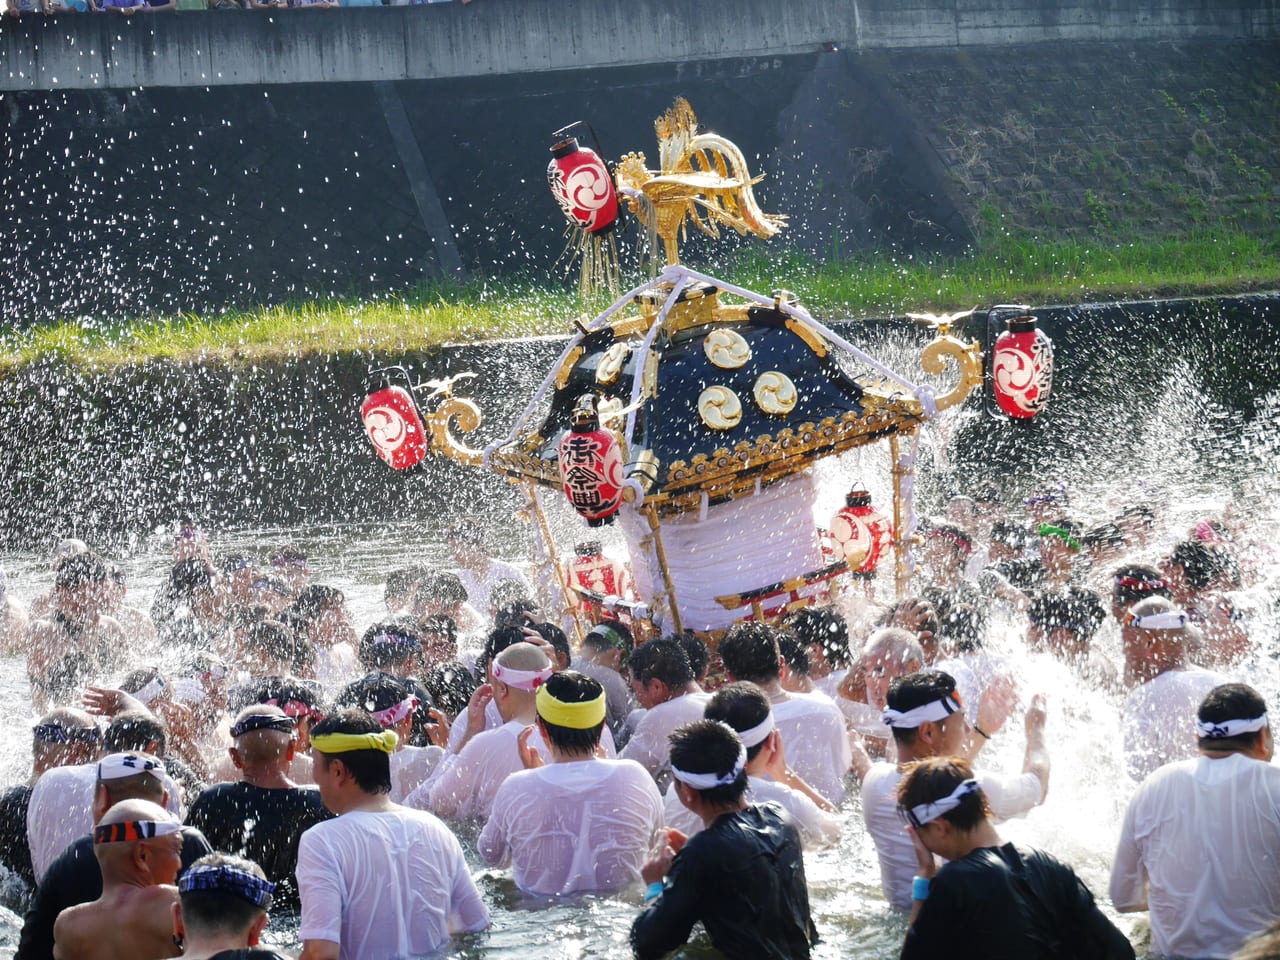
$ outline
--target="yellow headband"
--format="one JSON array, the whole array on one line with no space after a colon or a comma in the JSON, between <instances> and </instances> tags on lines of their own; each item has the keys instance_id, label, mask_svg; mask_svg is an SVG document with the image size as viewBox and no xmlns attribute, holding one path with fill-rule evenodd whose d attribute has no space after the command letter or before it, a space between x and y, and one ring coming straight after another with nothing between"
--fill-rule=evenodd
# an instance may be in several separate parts
<instances>
[{"instance_id":1,"label":"yellow headband","mask_svg":"<svg viewBox=\"0 0 1280 960\"><path fill-rule=\"evenodd\" d=\"M536 706L538 714L544 722L558 726L574 729L588 729L602 723L606 714L606 699L603 689L598 697L591 701L568 703L557 700L543 684L538 689L536 695Z\"/></svg>"},{"instance_id":2,"label":"yellow headband","mask_svg":"<svg viewBox=\"0 0 1280 960\"><path fill-rule=\"evenodd\" d=\"M394 753L398 744L398 735L392 730L385 730L380 733L355 734L336 732L311 737L312 748L326 754L338 754L361 750L378 750L387 754Z\"/></svg>"}]
</instances>

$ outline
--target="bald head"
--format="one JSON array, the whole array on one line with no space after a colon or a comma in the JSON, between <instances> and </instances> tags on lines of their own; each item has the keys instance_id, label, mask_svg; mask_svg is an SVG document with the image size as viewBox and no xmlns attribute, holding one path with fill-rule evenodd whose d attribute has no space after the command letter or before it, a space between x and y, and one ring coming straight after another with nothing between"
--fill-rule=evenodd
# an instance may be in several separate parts
<instances>
[{"instance_id":1,"label":"bald head","mask_svg":"<svg viewBox=\"0 0 1280 960\"><path fill-rule=\"evenodd\" d=\"M518 643L510 646L499 653L495 659L503 668L521 671L539 671L547 669L551 666L550 660L540 647L530 643Z\"/></svg>"},{"instance_id":2,"label":"bald head","mask_svg":"<svg viewBox=\"0 0 1280 960\"><path fill-rule=\"evenodd\" d=\"M103 874L104 890L111 885L125 883L146 885L174 883L179 866L182 841L179 820L158 804L142 799L130 799L116 803L103 815L94 832L94 850Z\"/></svg>"},{"instance_id":3,"label":"bald head","mask_svg":"<svg viewBox=\"0 0 1280 960\"><path fill-rule=\"evenodd\" d=\"M914 634L902 628L883 628L872 633L867 642L864 651L864 658L899 664L903 672L910 672L906 667L911 664L923 665L924 653Z\"/></svg>"},{"instance_id":4,"label":"bald head","mask_svg":"<svg viewBox=\"0 0 1280 960\"><path fill-rule=\"evenodd\" d=\"M237 714L231 729L233 740L231 755L238 768L248 771L266 767L286 769L293 755L293 746L295 739L292 720L276 705L250 705Z\"/></svg>"}]
</instances>

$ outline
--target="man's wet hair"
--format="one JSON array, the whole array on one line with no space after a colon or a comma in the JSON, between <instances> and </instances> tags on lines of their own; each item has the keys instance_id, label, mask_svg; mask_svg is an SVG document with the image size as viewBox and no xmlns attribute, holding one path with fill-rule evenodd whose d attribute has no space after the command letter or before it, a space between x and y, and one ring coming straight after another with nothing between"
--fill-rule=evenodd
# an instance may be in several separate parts
<instances>
[{"instance_id":1,"label":"man's wet hair","mask_svg":"<svg viewBox=\"0 0 1280 960\"><path fill-rule=\"evenodd\" d=\"M604 620L592 626L583 637L582 647L600 652L606 652L616 649L621 650L624 663L635 647L632 631L626 624L616 620Z\"/></svg>"},{"instance_id":2,"label":"man's wet hair","mask_svg":"<svg viewBox=\"0 0 1280 960\"><path fill-rule=\"evenodd\" d=\"M723 685L715 691L704 710L704 719L721 721L740 733L754 728L765 722L771 711L770 701L758 685L750 682L738 681ZM747 748L748 763L752 761L762 750L766 741Z\"/></svg>"},{"instance_id":3,"label":"man's wet hair","mask_svg":"<svg viewBox=\"0 0 1280 960\"><path fill-rule=\"evenodd\" d=\"M1142 564L1125 564L1115 569L1112 575L1112 600L1119 606L1126 609L1139 601L1152 596L1159 596L1167 599L1171 597L1169 586L1162 572L1153 566Z\"/></svg>"},{"instance_id":4,"label":"man's wet hair","mask_svg":"<svg viewBox=\"0 0 1280 960\"><path fill-rule=\"evenodd\" d=\"M274 552L270 562L275 566L305 564L308 558L305 552L298 546L294 544L286 544Z\"/></svg>"},{"instance_id":5,"label":"man's wet hair","mask_svg":"<svg viewBox=\"0 0 1280 960\"><path fill-rule=\"evenodd\" d=\"M540 635L551 647L558 656L562 656L567 664L572 659L572 650L566 634L561 628L549 622L539 622L530 628Z\"/></svg>"},{"instance_id":6,"label":"man's wet hair","mask_svg":"<svg viewBox=\"0 0 1280 960\"><path fill-rule=\"evenodd\" d=\"M391 791L390 755L376 748L350 751L337 754L325 754L315 746L328 762L342 762L362 791L368 794L385 794ZM312 740L329 733L346 733L351 734L382 733L382 727L367 711L357 708L349 708L331 713L318 723L311 731Z\"/></svg>"},{"instance_id":7,"label":"man's wet hair","mask_svg":"<svg viewBox=\"0 0 1280 960\"><path fill-rule=\"evenodd\" d=\"M527 610L536 610L537 606L529 596L529 588L523 581L513 578L502 578L496 582L490 592L489 599L489 606L492 611L503 611L524 603L532 604Z\"/></svg>"},{"instance_id":8,"label":"man's wet hair","mask_svg":"<svg viewBox=\"0 0 1280 960\"><path fill-rule=\"evenodd\" d=\"M695 679L699 680L705 676L710 660L710 652L705 642L691 630L686 629L674 636L688 656Z\"/></svg>"},{"instance_id":9,"label":"man's wet hair","mask_svg":"<svg viewBox=\"0 0 1280 960\"><path fill-rule=\"evenodd\" d=\"M602 694L603 688L598 681L575 671L567 670L552 675L544 685L551 696L564 703L579 703L593 701ZM589 728L579 729L553 724L541 717L550 744L565 752L575 754L593 754L600 741L604 720Z\"/></svg>"},{"instance_id":10,"label":"man's wet hair","mask_svg":"<svg viewBox=\"0 0 1280 960\"><path fill-rule=\"evenodd\" d=\"M228 711L234 714L249 705L269 703L274 700L278 705L294 701L305 705L315 711L322 712L324 704L318 684L291 676L277 675L252 679L247 683L233 688L229 696Z\"/></svg>"},{"instance_id":11,"label":"man's wet hair","mask_svg":"<svg viewBox=\"0 0 1280 960\"><path fill-rule=\"evenodd\" d=\"M413 594L421 582L431 574L431 570L424 564L416 564L390 571L387 575L383 598L401 597Z\"/></svg>"},{"instance_id":12,"label":"man's wet hair","mask_svg":"<svg viewBox=\"0 0 1280 960\"><path fill-rule=\"evenodd\" d=\"M1149 528L1153 526L1155 521L1155 513L1152 507L1145 503L1137 503L1126 507L1117 518L1117 520L1136 520L1144 526Z\"/></svg>"},{"instance_id":13,"label":"man's wet hair","mask_svg":"<svg viewBox=\"0 0 1280 960\"><path fill-rule=\"evenodd\" d=\"M482 677L486 675L489 663L503 650L516 643L525 642L525 638L522 627L512 624L505 624L500 626L496 626L486 635L485 642L480 654L477 658L476 667L477 674Z\"/></svg>"},{"instance_id":14,"label":"man's wet hair","mask_svg":"<svg viewBox=\"0 0 1280 960\"><path fill-rule=\"evenodd\" d=\"M934 534L940 534L957 552L962 551L967 555L973 551L973 537L961 526L948 522L930 522L923 532L926 538Z\"/></svg>"},{"instance_id":15,"label":"man's wet hair","mask_svg":"<svg viewBox=\"0 0 1280 960\"><path fill-rule=\"evenodd\" d=\"M166 689L169 689L168 681L157 667L152 666L133 670L126 674L119 683L119 689L123 692L132 695L142 690L155 679L159 678Z\"/></svg>"},{"instance_id":16,"label":"man's wet hair","mask_svg":"<svg viewBox=\"0 0 1280 960\"><path fill-rule=\"evenodd\" d=\"M1016 550L1022 550L1026 544L1026 529L1020 524L1005 519L992 524L990 532L990 541L1002 543Z\"/></svg>"},{"instance_id":17,"label":"man's wet hair","mask_svg":"<svg viewBox=\"0 0 1280 960\"><path fill-rule=\"evenodd\" d=\"M263 906L258 906L245 898L227 890L211 889L193 889L180 894L181 909L184 926L202 935L219 935L236 936L247 933L262 914L270 910L272 902L269 894ZM227 867L265 879L266 875L260 866L252 860L225 853L215 852L202 857L191 864L191 868L204 867Z\"/></svg>"},{"instance_id":18,"label":"man's wet hair","mask_svg":"<svg viewBox=\"0 0 1280 960\"><path fill-rule=\"evenodd\" d=\"M246 650L261 652L271 659L290 662L294 659L296 642L294 633L283 623L277 620L265 620L253 624L246 632L242 643Z\"/></svg>"},{"instance_id":19,"label":"man's wet hair","mask_svg":"<svg viewBox=\"0 0 1280 960\"><path fill-rule=\"evenodd\" d=\"M241 570L255 566L256 564L253 558L244 554L233 553L219 556L214 569L225 575L229 576Z\"/></svg>"},{"instance_id":20,"label":"man's wet hair","mask_svg":"<svg viewBox=\"0 0 1280 960\"><path fill-rule=\"evenodd\" d=\"M216 579L215 573L211 565L202 559L190 558L176 563L171 570L168 583L171 594L177 597L189 599L197 591L203 589L212 589Z\"/></svg>"},{"instance_id":21,"label":"man's wet hair","mask_svg":"<svg viewBox=\"0 0 1280 960\"><path fill-rule=\"evenodd\" d=\"M421 649L421 641L416 625L405 619L398 618L394 620L376 622L366 629L359 642L358 656L365 669L391 671L402 666ZM375 642L378 637L384 634L402 638L404 642L382 643Z\"/></svg>"},{"instance_id":22,"label":"man's wet hair","mask_svg":"<svg viewBox=\"0 0 1280 960\"><path fill-rule=\"evenodd\" d=\"M952 641L959 653L970 653L984 648L987 629L987 614L979 605L962 601L958 601L951 605L944 616L940 617L939 630L942 636Z\"/></svg>"},{"instance_id":23,"label":"man's wet hair","mask_svg":"<svg viewBox=\"0 0 1280 960\"><path fill-rule=\"evenodd\" d=\"M131 752L143 752L153 743L157 744L155 750L158 756L165 753L167 738L167 728L161 719L145 711L132 710L119 713L112 720L103 736L103 750L104 754Z\"/></svg>"},{"instance_id":24,"label":"man's wet hair","mask_svg":"<svg viewBox=\"0 0 1280 960\"><path fill-rule=\"evenodd\" d=\"M1253 687L1240 683L1228 683L1213 688L1199 705L1197 712L1197 720L1204 723L1223 723L1229 720L1250 720L1261 716L1267 712L1265 700ZM1252 750L1263 736L1263 729L1231 737L1207 738L1202 736L1198 740L1199 746L1205 749L1242 752Z\"/></svg>"},{"instance_id":25,"label":"man's wet hair","mask_svg":"<svg viewBox=\"0 0 1280 960\"><path fill-rule=\"evenodd\" d=\"M956 689L955 680L947 673L937 670L923 670L900 676L891 681L886 695L886 705L891 709L902 712L942 699L954 693ZM908 746L915 744L918 731L916 728L905 728L891 727L895 742Z\"/></svg>"},{"instance_id":26,"label":"man's wet hair","mask_svg":"<svg viewBox=\"0 0 1280 960\"><path fill-rule=\"evenodd\" d=\"M537 603L531 599L522 597L506 603L496 608L493 617L495 626L515 625L521 627L534 627L541 621L539 616ZM509 581L514 583L518 581Z\"/></svg>"},{"instance_id":27,"label":"man's wet hair","mask_svg":"<svg viewBox=\"0 0 1280 960\"><path fill-rule=\"evenodd\" d=\"M1089 644L1102 623L1106 620L1107 614L1103 604L1092 591L1072 588L1065 594L1039 594L1033 598L1028 608L1028 617L1030 621L1047 629L1064 628L1070 630L1079 643Z\"/></svg>"},{"instance_id":28,"label":"man's wet hair","mask_svg":"<svg viewBox=\"0 0 1280 960\"><path fill-rule=\"evenodd\" d=\"M1170 565L1180 567L1184 572L1188 585L1196 590L1203 590L1221 576L1225 575L1230 577L1230 555L1224 547L1192 538L1180 542L1174 547L1169 560Z\"/></svg>"},{"instance_id":29,"label":"man's wet hair","mask_svg":"<svg viewBox=\"0 0 1280 960\"><path fill-rule=\"evenodd\" d=\"M827 660L833 667L842 668L850 665L849 633L847 623L842 615L831 606L810 606L797 611L784 619L784 625L804 647L815 643L822 649Z\"/></svg>"},{"instance_id":30,"label":"man's wet hair","mask_svg":"<svg viewBox=\"0 0 1280 960\"><path fill-rule=\"evenodd\" d=\"M455 660L437 664L429 668L422 680L422 684L429 694L439 710L452 719L465 710L478 684L472 675L463 664Z\"/></svg>"},{"instance_id":31,"label":"man's wet hair","mask_svg":"<svg viewBox=\"0 0 1280 960\"><path fill-rule=\"evenodd\" d=\"M967 761L956 757L931 757L907 765L898 788L897 799L899 807L908 810L921 805L935 802L950 795L961 783L974 777L972 768ZM960 831L967 832L979 826L990 814L985 795L981 788L961 798L958 806L940 816Z\"/></svg>"},{"instance_id":32,"label":"man's wet hair","mask_svg":"<svg viewBox=\"0 0 1280 960\"><path fill-rule=\"evenodd\" d=\"M432 602L448 606L467 602L469 595L460 578L454 572L433 572L418 584L415 600L419 603Z\"/></svg>"},{"instance_id":33,"label":"man's wet hair","mask_svg":"<svg viewBox=\"0 0 1280 960\"><path fill-rule=\"evenodd\" d=\"M719 721L705 719L677 727L669 736L671 766L691 774L727 774L736 764L742 748L741 740L732 728ZM696 791L705 802L718 806L733 804L739 801L749 787L745 767L731 784Z\"/></svg>"},{"instance_id":34,"label":"man's wet hair","mask_svg":"<svg viewBox=\"0 0 1280 960\"><path fill-rule=\"evenodd\" d=\"M661 680L665 685L674 690L682 689L695 678L688 656L679 642L669 639L651 641L636 648L628 662L628 669L634 679L643 684L655 679Z\"/></svg>"},{"instance_id":35,"label":"man's wet hair","mask_svg":"<svg viewBox=\"0 0 1280 960\"><path fill-rule=\"evenodd\" d=\"M779 651L790 672L794 676L809 676L811 667L808 649L789 633L781 631L777 635L777 640Z\"/></svg>"},{"instance_id":36,"label":"man's wet hair","mask_svg":"<svg viewBox=\"0 0 1280 960\"><path fill-rule=\"evenodd\" d=\"M310 624L330 610L340 607L345 603L345 594L338 588L321 584L311 584L302 589L291 603L281 615L283 621L286 616L303 624Z\"/></svg>"},{"instance_id":37,"label":"man's wet hair","mask_svg":"<svg viewBox=\"0 0 1280 960\"><path fill-rule=\"evenodd\" d=\"M745 680L765 685L778 679L780 674L779 659L780 654L776 629L767 624L752 622L734 624L720 643L719 652L726 671L736 680Z\"/></svg>"},{"instance_id":38,"label":"man's wet hair","mask_svg":"<svg viewBox=\"0 0 1280 960\"><path fill-rule=\"evenodd\" d=\"M1113 522L1106 522L1094 526L1086 530L1080 538L1082 545L1086 548L1121 548L1125 546L1126 540L1125 536L1119 527Z\"/></svg>"},{"instance_id":39,"label":"man's wet hair","mask_svg":"<svg viewBox=\"0 0 1280 960\"><path fill-rule=\"evenodd\" d=\"M59 563L55 576L55 585L57 589L70 590L103 583L107 580L108 574L106 566L98 556L92 553L80 553L65 558Z\"/></svg>"},{"instance_id":40,"label":"man's wet hair","mask_svg":"<svg viewBox=\"0 0 1280 960\"><path fill-rule=\"evenodd\" d=\"M424 648L429 645L427 640L428 636L443 638L445 643L452 651L450 659L457 656L457 626L452 617L441 614L422 618L418 620L418 629Z\"/></svg>"},{"instance_id":41,"label":"man's wet hair","mask_svg":"<svg viewBox=\"0 0 1280 960\"><path fill-rule=\"evenodd\" d=\"M375 671L367 674L349 683L338 692L334 699L334 705L338 708L360 708L371 714L394 707L410 695L410 686L404 681L381 671Z\"/></svg>"}]
</instances>

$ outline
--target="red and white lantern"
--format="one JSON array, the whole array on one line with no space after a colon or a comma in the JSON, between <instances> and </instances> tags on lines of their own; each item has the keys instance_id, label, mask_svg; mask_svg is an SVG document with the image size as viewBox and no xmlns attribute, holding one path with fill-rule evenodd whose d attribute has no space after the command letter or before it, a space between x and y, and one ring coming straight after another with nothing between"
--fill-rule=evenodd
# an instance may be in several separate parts
<instances>
[{"instance_id":1,"label":"red and white lantern","mask_svg":"<svg viewBox=\"0 0 1280 960\"><path fill-rule=\"evenodd\" d=\"M624 465L620 444L613 432L600 427L595 395L587 394L579 398L573 412L571 429L559 443L559 468L564 491L571 505L592 527L610 523L621 505L624 479Z\"/></svg>"},{"instance_id":2,"label":"red and white lantern","mask_svg":"<svg viewBox=\"0 0 1280 960\"><path fill-rule=\"evenodd\" d=\"M1035 317L1027 315L1011 318L1007 323L1008 329L996 339L992 353L991 369L995 399L1001 410L1011 417L1023 420L1033 418L1042 410L1048 399L1052 388L1053 364L1052 342L1035 324Z\"/></svg>"},{"instance_id":3,"label":"red and white lantern","mask_svg":"<svg viewBox=\"0 0 1280 960\"><path fill-rule=\"evenodd\" d=\"M378 455L393 468L400 470L411 468L421 462L428 449L428 436L412 394L401 386L388 385L367 397L360 410L364 428Z\"/></svg>"},{"instance_id":4,"label":"red and white lantern","mask_svg":"<svg viewBox=\"0 0 1280 960\"><path fill-rule=\"evenodd\" d=\"M869 579L873 576L880 561L893 543L892 522L872 506L869 492L865 490L851 490L846 497L846 505L835 514L830 523L830 534L838 546L852 573L857 577Z\"/></svg>"},{"instance_id":5,"label":"red and white lantern","mask_svg":"<svg viewBox=\"0 0 1280 960\"><path fill-rule=\"evenodd\" d=\"M629 574L625 565L604 555L599 540L575 545L575 556L566 563L566 575L570 584L602 595L628 599L631 591ZM587 610L593 618L618 619L616 612L608 611L599 604L578 596L578 603Z\"/></svg>"},{"instance_id":6,"label":"red and white lantern","mask_svg":"<svg viewBox=\"0 0 1280 960\"><path fill-rule=\"evenodd\" d=\"M618 219L619 206L612 176L602 159L591 148L581 147L576 138L565 138L552 147L553 158L548 166L547 175L550 188L566 217L571 223L590 233L600 233L611 229Z\"/></svg>"}]
</instances>

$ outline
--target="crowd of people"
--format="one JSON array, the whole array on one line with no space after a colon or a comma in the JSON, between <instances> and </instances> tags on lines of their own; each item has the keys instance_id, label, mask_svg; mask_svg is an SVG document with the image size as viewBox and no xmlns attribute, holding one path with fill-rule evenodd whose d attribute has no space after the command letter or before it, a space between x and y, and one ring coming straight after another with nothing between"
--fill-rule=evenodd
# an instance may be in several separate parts
<instances>
[{"instance_id":1,"label":"crowd of people","mask_svg":"<svg viewBox=\"0 0 1280 960\"><path fill-rule=\"evenodd\" d=\"M771 623L743 620L719 635L666 635L589 606L578 621L551 610L519 566L491 558L475 522L448 530L451 569L414 565L386 573L383 616L357 631L340 589L312 582L308 557L294 546L259 556L211 556L206 534L188 521L176 531L171 569L147 610L132 605L123 572L74 539L52 552L52 587L21 603L0 572L0 651L25 657L34 711L31 778L0 793L0 861L30 886L17 958L281 957L260 943L272 910L297 912L301 957L377 960L430 954L492 922L464 849L536 899L588 894L637 899L629 945L637 958L662 957L688 941L697 924L726 957L807 958L824 935L811 913L804 856L858 829L875 843L884 900L908 919L901 956L1133 958L1134 946L1098 905L1148 913L1155 957L1280 957L1280 784L1264 695L1247 682L1273 653L1273 559L1255 528L1208 516L1186 530L1160 531L1157 513L1141 503L1090 529L1073 521L1065 490L1051 486L1011 510L991 492L952 499L926 527L912 596L885 604L850 586ZM1046 701L988 641L992 621L1013 623L1028 655L1061 663L1082 685L1119 704L1126 769L1134 784L1106 891L1092 891L1062 857L1003 839L1000 826L1043 805L1052 778ZM997 736L1022 744L1019 770L992 770L982 754Z\"/></svg>"}]
</instances>

